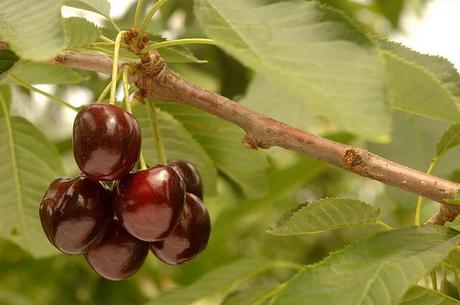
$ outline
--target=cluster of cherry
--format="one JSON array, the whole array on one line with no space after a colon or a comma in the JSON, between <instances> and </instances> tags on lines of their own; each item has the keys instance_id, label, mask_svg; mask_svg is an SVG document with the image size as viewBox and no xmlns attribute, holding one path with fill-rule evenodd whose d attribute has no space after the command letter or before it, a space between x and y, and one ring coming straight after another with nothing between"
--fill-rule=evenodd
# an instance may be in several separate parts
<instances>
[{"instance_id":1,"label":"cluster of cherry","mask_svg":"<svg viewBox=\"0 0 460 305\"><path fill-rule=\"evenodd\" d=\"M52 244L62 252L73 255L83 254L91 267L100 275L110 280L121 280L133 275L142 265L150 249L158 259L168 264L176 265L188 261L205 249L210 235L210 220L208 212L202 201L203 191L200 175L195 167L187 161L173 160L166 164L135 172L131 172L139 159L141 147L141 133L139 124L133 116L117 106L108 104L93 104L83 108L75 119L73 133L73 149L75 160L83 174L75 178L59 178L52 182L42 200L40 207L40 219L45 233ZM115 181L112 190L100 181Z\"/></svg>"}]
</instances>

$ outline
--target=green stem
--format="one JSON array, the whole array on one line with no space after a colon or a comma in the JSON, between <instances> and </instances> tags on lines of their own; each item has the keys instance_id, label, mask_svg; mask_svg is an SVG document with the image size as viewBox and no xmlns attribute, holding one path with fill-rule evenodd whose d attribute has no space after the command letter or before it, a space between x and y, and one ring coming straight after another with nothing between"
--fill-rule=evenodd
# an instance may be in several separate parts
<instances>
[{"instance_id":1,"label":"green stem","mask_svg":"<svg viewBox=\"0 0 460 305\"><path fill-rule=\"evenodd\" d=\"M432 285L434 291L438 291L437 279L436 270L434 269L430 274Z\"/></svg>"},{"instance_id":2,"label":"green stem","mask_svg":"<svg viewBox=\"0 0 460 305\"><path fill-rule=\"evenodd\" d=\"M151 101L147 100L146 102L148 113L149 118L152 128L154 135L157 153L160 165L161 164L166 164L167 161L163 141L161 135L160 129L157 118L156 114L156 110L153 101Z\"/></svg>"},{"instance_id":3,"label":"green stem","mask_svg":"<svg viewBox=\"0 0 460 305\"><path fill-rule=\"evenodd\" d=\"M283 288L284 288L285 284L280 284L267 292L261 296L251 303L251 305L259 305L263 303L265 301L274 296Z\"/></svg>"},{"instance_id":4,"label":"green stem","mask_svg":"<svg viewBox=\"0 0 460 305\"><path fill-rule=\"evenodd\" d=\"M99 97L98 96L97 103L101 103L103 100L109 93L111 89L112 81L110 81L103 90ZM119 80L122 75L119 71L119 73L117 77L117 81Z\"/></svg>"},{"instance_id":5,"label":"green stem","mask_svg":"<svg viewBox=\"0 0 460 305\"><path fill-rule=\"evenodd\" d=\"M154 50L167 47L185 45L197 44L208 45L217 45L217 44L214 40L205 38L187 38L185 39L181 39L165 41L154 43L145 47L143 51L145 52L147 51Z\"/></svg>"},{"instance_id":6,"label":"green stem","mask_svg":"<svg viewBox=\"0 0 460 305\"><path fill-rule=\"evenodd\" d=\"M103 35L102 36L101 34L100 39L107 43L111 43L109 44L114 45L115 43L116 42L111 39Z\"/></svg>"},{"instance_id":7,"label":"green stem","mask_svg":"<svg viewBox=\"0 0 460 305\"><path fill-rule=\"evenodd\" d=\"M118 70L119 54L121 41L125 31L120 31L117 35L115 42L113 61L112 68L112 78L110 96L109 103L111 104L115 104L115 97L117 84Z\"/></svg>"},{"instance_id":8,"label":"green stem","mask_svg":"<svg viewBox=\"0 0 460 305\"><path fill-rule=\"evenodd\" d=\"M122 31L121 30L120 28L115 21L116 20L111 19L113 18L108 18L108 19L113 26L116 30L118 32Z\"/></svg>"},{"instance_id":9,"label":"green stem","mask_svg":"<svg viewBox=\"0 0 460 305\"><path fill-rule=\"evenodd\" d=\"M141 22L141 18L142 10L144 2L144 0L138 0L137 3L135 13L134 24L134 28L139 28L139 26Z\"/></svg>"},{"instance_id":10,"label":"green stem","mask_svg":"<svg viewBox=\"0 0 460 305\"><path fill-rule=\"evenodd\" d=\"M79 108L72 105L66 101L58 97L43 91L39 89L32 86L31 85L15 76L12 75L9 77L19 85L29 90L40 94L47 97L54 102L55 102L68 108L78 113L79 109Z\"/></svg>"},{"instance_id":11,"label":"green stem","mask_svg":"<svg viewBox=\"0 0 460 305\"><path fill-rule=\"evenodd\" d=\"M375 223L376 224L377 224L387 229L388 230L394 230L394 228L384 222L380 220L376 220Z\"/></svg>"},{"instance_id":12,"label":"green stem","mask_svg":"<svg viewBox=\"0 0 460 305\"><path fill-rule=\"evenodd\" d=\"M421 223L421 214L424 197L420 196L419 196L417 200L416 206L415 217L414 221L415 225L419 226ZM435 167L441 156L437 156L433 158L428 169L426 173L429 174L431 174Z\"/></svg>"},{"instance_id":13,"label":"green stem","mask_svg":"<svg viewBox=\"0 0 460 305\"><path fill-rule=\"evenodd\" d=\"M154 15L168 0L158 0L149 11L145 17L140 27L140 32L145 32L151 20Z\"/></svg>"},{"instance_id":14,"label":"green stem","mask_svg":"<svg viewBox=\"0 0 460 305\"><path fill-rule=\"evenodd\" d=\"M124 68L122 72L123 82L122 80L123 85L124 99L124 105L126 109L129 113L132 113L131 102L130 104L129 97L129 72L128 68Z\"/></svg>"}]
</instances>

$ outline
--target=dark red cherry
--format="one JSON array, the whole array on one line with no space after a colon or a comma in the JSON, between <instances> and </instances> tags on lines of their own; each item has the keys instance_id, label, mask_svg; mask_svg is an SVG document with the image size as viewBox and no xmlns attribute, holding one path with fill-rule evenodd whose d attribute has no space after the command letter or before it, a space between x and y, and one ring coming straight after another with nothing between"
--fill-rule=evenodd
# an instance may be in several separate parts
<instances>
[{"instance_id":1,"label":"dark red cherry","mask_svg":"<svg viewBox=\"0 0 460 305\"><path fill-rule=\"evenodd\" d=\"M126 175L134 166L138 160L140 154L141 142L141 132L140 127L136 119L130 114L117 106L109 104L93 104L83 108L77 115L73 128L73 150L76 163L82 172L89 177L98 180L116 180Z\"/></svg>"},{"instance_id":2,"label":"dark red cherry","mask_svg":"<svg viewBox=\"0 0 460 305\"><path fill-rule=\"evenodd\" d=\"M167 162L169 165L178 171L182 178L183 178L186 185L186 192L191 193L197 196L203 200L203 189L201 177L198 171L194 165L189 162L181 160L171 160Z\"/></svg>"},{"instance_id":3,"label":"dark red cherry","mask_svg":"<svg viewBox=\"0 0 460 305\"><path fill-rule=\"evenodd\" d=\"M117 220L113 219L110 223L105 234L98 244L92 247L85 253L85 257L88 263L98 274L107 279L112 280L122 280L131 276L137 272L142 265L148 253L148 243L139 240L130 235L120 224Z\"/></svg>"},{"instance_id":4,"label":"dark red cherry","mask_svg":"<svg viewBox=\"0 0 460 305\"><path fill-rule=\"evenodd\" d=\"M152 251L159 260L171 265L177 265L188 261L192 259L205 249L209 239L210 233L210 220L208 212L201 200L194 194L186 193L186 202L181 219L172 234L165 239L151 244Z\"/></svg>"},{"instance_id":5,"label":"dark red cherry","mask_svg":"<svg viewBox=\"0 0 460 305\"><path fill-rule=\"evenodd\" d=\"M101 183L82 176L73 179L59 178L51 183L41 202L39 211L41 223L45 233L51 243L60 250L65 253L72 254L80 254L100 239L104 233L109 220L113 214L111 203L111 194Z\"/></svg>"},{"instance_id":6,"label":"dark red cherry","mask_svg":"<svg viewBox=\"0 0 460 305\"><path fill-rule=\"evenodd\" d=\"M145 170L130 174L122 179L119 183L116 188L114 207L120 221L127 231L139 239L147 241L156 241L166 238L174 229L180 218L184 206L185 192L185 185L183 180L177 172L172 167L165 165L158 165L158 166Z\"/></svg>"}]
</instances>

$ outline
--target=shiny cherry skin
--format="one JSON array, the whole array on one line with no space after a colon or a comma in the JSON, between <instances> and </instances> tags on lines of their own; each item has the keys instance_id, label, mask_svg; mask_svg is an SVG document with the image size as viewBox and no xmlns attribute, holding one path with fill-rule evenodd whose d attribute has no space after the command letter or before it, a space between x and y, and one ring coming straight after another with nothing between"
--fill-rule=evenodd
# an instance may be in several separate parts
<instances>
[{"instance_id":1,"label":"shiny cherry skin","mask_svg":"<svg viewBox=\"0 0 460 305\"><path fill-rule=\"evenodd\" d=\"M119 107L109 104L92 104L81 109L75 118L73 129L73 150L75 161L82 172L87 176L96 180L116 180L126 175L134 166L139 158L141 146L141 130L138 122L132 115Z\"/></svg>"},{"instance_id":2,"label":"shiny cherry skin","mask_svg":"<svg viewBox=\"0 0 460 305\"><path fill-rule=\"evenodd\" d=\"M187 262L195 257L206 248L210 234L210 218L207 210L200 198L187 192L186 197L186 202L181 219L172 234L165 239L151 244L151 249L157 258L166 263L172 265L177 265Z\"/></svg>"},{"instance_id":3,"label":"shiny cherry skin","mask_svg":"<svg viewBox=\"0 0 460 305\"><path fill-rule=\"evenodd\" d=\"M135 274L141 267L148 253L149 244L139 240L129 234L120 224L116 219L112 219L105 234L98 244L92 247L85 253L85 257L88 263L98 274L107 279L116 281L125 279Z\"/></svg>"},{"instance_id":4,"label":"shiny cherry skin","mask_svg":"<svg viewBox=\"0 0 460 305\"><path fill-rule=\"evenodd\" d=\"M172 233L180 218L184 206L185 198L185 183L176 170L167 165L158 165L158 166L145 170L130 174L118 182L115 192L114 208L119 220L129 233L139 239L146 241L153 241L162 240Z\"/></svg>"},{"instance_id":5,"label":"shiny cherry skin","mask_svg":"<svg viewBox=\"0 0 460 305\"><path fill-rule=\"evenodd\" d=\"M191 193L197 196L201 199L203 199L203 189L201 176L195 166L189 162L182 160L170 160L167 164L177 170L183 179L186 185L186 192Z\"/></svg>"},{"instance_id":6,"label":"shiny cherry skin","mask_svg":"<svg viewBox=\"0 0 460 305\"><path fill-rule=\"evenodd\" d=\"M61 251L68 254L81 254L89 247L98 242L104 233L108 223L113 215L111 194L101 183L82 176L73 179L61 178L57 179L51 183L41 202L39 211L41 223L44 231L50 242Z\"/></svg>"}]
</instances>

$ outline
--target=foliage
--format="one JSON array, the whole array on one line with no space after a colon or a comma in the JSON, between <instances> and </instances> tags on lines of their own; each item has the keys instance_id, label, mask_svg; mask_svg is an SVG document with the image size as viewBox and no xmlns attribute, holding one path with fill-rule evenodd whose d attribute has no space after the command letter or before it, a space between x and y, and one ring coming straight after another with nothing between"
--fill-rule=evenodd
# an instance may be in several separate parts
<instances>
[{"instance_id":1,"label":"foliage","mask_svg":"<svg viewBox=\"0 0 460 305\"><path fill-rule=\"evenodd\" d=\"M79 172L72 161L71 127L75 113L51 102L63 103L61 97L77 107L96 99L110 80L96 73L72 69L45 61L65 50L80 52L101 52L112 56L118 26L125 30L134 24L135 3L117 20L110 19L110 6L107 0L21 1L1 0L0 5L0 42L7 42L9 50L0 46L0 268L0 304L183 304L218 305L360 304L447 305L460 304L454 286L459 287L459 219L445 226L412 226L416 197L412 195L328 166L320 161L276 148L265 151L249 151L241 143L244 132L228 122L186 105L154 101L167 158L188 159L197 166L203 176L207 206L211 214L213 231L207 250L194 261L179 267L164 266L151 257L138 275L124 282L111 283L93 274L80 258L60 255L48 245L38 219L38 203L48 184L60 175L74 176ZM146 29L152 43L165 43L167 38L210 37L216 46L197 46L172 45L158 50L172 69L191 82L234 99L247 107L293 126L339 142L364 147L389 159L423 171L429 166L433 173L456 180L460 169L458 157L460 140L460 77L453 65L444 58L422 54L380 37L399 27L403 9L421 9L427 1L349 1L199 0L191 1L169 0ZM159 161L150 119L143 103L135 103L132 109L142 128L144 157L150 166ZM100 27L83 17L62 18L60 12L63 5L99 15L104 21ZM426 220L439 206L431 202L423 206L421 217ZM130 60L139 58L122 45L121 59ZM363 12L374 14L376 22L363 21L359 16ZM36 93L42 89L53 94L38 98ZM429 273L443 285L428 283ZM141 11L146 12L151 1L144 1ZM22 88L17 80L30 85Z\"/></svg>"}]
</instances>

